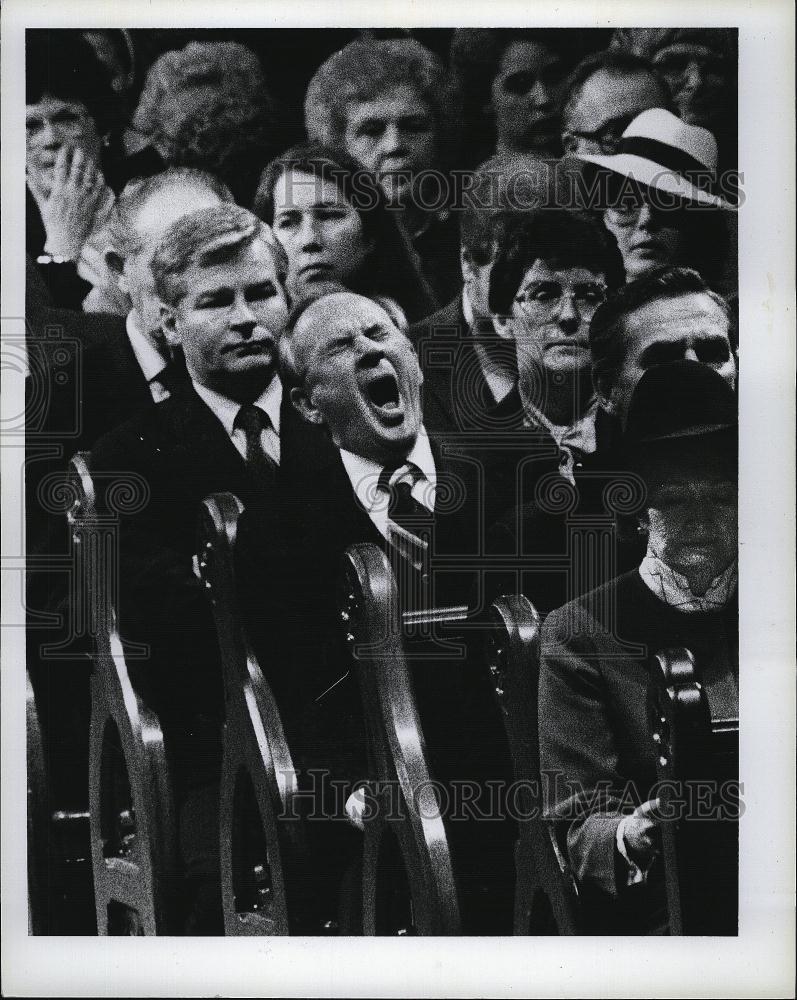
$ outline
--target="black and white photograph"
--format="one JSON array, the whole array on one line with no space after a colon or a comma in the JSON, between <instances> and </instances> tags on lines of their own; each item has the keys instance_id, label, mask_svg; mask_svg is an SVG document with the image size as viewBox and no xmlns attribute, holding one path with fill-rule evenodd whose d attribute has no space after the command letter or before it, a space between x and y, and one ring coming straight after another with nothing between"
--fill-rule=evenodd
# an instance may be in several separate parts
<instances>
[{"instance_id":1,"label":"black and white photograph","mask_svg":"<svg viewBox=\"0 0 797 1000\"><path fill-rule=\"evenodd\" d=\"M794 13L787 4L505 4L423 10L413 5L207 5L10 3L3 7L3 650L3 995L398 996L787 996L794 979L795 644L794 639Z\"/></svg>"}]
</instances>

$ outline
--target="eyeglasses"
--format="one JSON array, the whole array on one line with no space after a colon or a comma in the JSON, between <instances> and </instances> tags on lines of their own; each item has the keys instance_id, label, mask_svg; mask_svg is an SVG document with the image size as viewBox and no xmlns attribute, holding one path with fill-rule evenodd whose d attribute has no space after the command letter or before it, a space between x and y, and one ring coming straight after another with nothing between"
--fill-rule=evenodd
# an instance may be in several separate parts
<instances>
[{"instance_id":1,"label":"eyeglasses","mask_svg":"<svg viewBox=\"0 0 797 1000\"><path fill-rule=\"evenodd\" d=\"M599 282L587 282L568 285L565 289L559 281L541 281L528 286L515 297L515 302L523 306L536 309L550 311L560 306L566 296L575 301L578 307L583 309L594 308L604 302L607 296L607 286Z\"/></svg>"},{"instance_id":2,"label":"eyeglasses","mask_svg":"<svg viewBox=\"0 0 797 1000\"><path fill-rule=\"evenodd\" d=\"M597 129L590 131L571 129L566 130L572 135L582 139L596 144L603 154L613 154L617 152L625 130L638 113L621 116L607 121Z\"/></svg>"}]
</instances>

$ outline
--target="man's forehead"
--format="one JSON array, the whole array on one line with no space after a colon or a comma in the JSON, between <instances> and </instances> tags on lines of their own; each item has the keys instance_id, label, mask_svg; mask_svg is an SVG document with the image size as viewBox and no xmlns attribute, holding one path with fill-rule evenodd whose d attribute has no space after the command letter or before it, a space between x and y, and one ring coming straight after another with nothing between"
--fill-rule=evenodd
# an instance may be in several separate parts
<instances>
[{"instance_id":1,"label":"man's forehead","mask_svg":"<svg viewBox=\"0 0 797 1000\"><path fill-rule=\"evenodd\" d=\"M183 279L190 292L195 294L210 287L229 287L235 285L249 285L267 281L277 282L275 262L270 247L262 240L257 239L239 249L232 256L211 264L195 262L187 268Z\"/></svg>"},{"instance_id":2,"label":"man's forehead","mask_svg":"<svg viewBox=\"0 0 797 1000\"><path fill-rule=\"evenodd\" d=\"M659 105L663 97L663 88L652 74L643 70L635 70L624 72L610 72L602 68L593 73L585 82L569 117L570 127L597 130L610 120L633 113L637 113Z\"/></svg>"},{"instance_id":3,"label":"man's forehead","mask_svg":"<svg viewBox=\"0 0 797 1000\"><path fill-rule=\"evenodd\" d=\"M38 102L26 104L26 115L31 117L37 115L51 115L58 112L67 110L84 114L88 112L85 104L78 100L64 99L48 95L44 95Z\"/></svg>"},{"instance_id":4,"label":"man's forehead","mask_svg":"<svg viewBox=\"0 0 797 1000\"><path fill-rule=\"evenodd\" d=\"M299 321L300 328L326 330L328 335L358 331L377 322L384 322L388 317L382 308L376 303L366 298L348 293L342 293L322 297L309 306Z\"/></svg>"},{"instance_id":5,"label":"man's forehead","mask_svg":"<svg viewBox=\"0 0 797 1000\"><path fill-rule=\"evenodd\" d=\"M718 303L708 294L701 292L654 300L639 307L626 315L625 326L627 331L636 330L640 331L653 330L676 333L693 329L699 325L706 325L727 333L729 322L727 316Z\"/></svg>"}]
</instances>

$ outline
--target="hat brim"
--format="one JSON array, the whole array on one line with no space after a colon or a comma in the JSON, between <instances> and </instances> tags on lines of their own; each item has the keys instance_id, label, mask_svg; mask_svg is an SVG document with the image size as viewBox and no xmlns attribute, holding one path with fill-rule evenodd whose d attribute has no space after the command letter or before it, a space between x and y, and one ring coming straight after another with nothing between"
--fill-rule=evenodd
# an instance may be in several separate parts
<instances>
[{"instance_id":1,"label":"hat brim","mask_svg":"<svg viewBox=\"0 0 797 1000\"><path fill-rule=\"evenodd\" d=\"M722 198L703 191L674 171L665 168L651 160L635 155L627 154L599 155L575 154L574 158L580 161L631 179L646 186L701 205L736 212L736 207Z\"/></svg>"}]
</instances>

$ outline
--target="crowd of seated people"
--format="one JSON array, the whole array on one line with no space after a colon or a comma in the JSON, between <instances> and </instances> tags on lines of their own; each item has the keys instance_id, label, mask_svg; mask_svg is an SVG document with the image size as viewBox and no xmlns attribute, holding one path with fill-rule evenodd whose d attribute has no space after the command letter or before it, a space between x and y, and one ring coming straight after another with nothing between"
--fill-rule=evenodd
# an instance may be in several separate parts
<instances>
[{"instance_id":1,"label":"crowd of seated people","mask_svg":"<svg viewBox=\"0 0 797 1000\"><path fill-rule=\"evenodd\" d=\"M661 647L688 646L712 700L737 699L736 536L736 316L735 37L723 29L504 29L437 32L433 51L424 32L349 32L338 50L297 48L293 80L275 82L269 62L280 29L229 32L227 37L124 33L124 53L114 32L28 31L26 108L28 391L27 546L44 561L62 556L65 524L42 499L47 483L83 450L99 485L131 473L147 484L147 503L119 518L119 624L123 636L150 649L135 683L164 726L174 783L185 933L222 934L218 801L225 706L220 655L207 594L196 574L196 522L200 504L212 493L233 493L242 505L237 548L238 601L280 711L300 777L322 767L350 790L337 832L318 836L330 895L356 862L362 820L357 791L369 774L358 680L341 645L335 580L347 547L369 542L386 552L399 582L403 610L461 606L477 617L501 594L524 594L543 618L538 739L542 764L571 784L555 785L545 812L576 880L590 932L663 933L668 926L645 699L649 655ZM506 778L485 671L469 651L466 664L415 692L431 704L430 752L441 775ZM42 653L41 615L64 612L71 597L57 574L28 573L29 665L48 726L64 746L77 785L85 774L85 648L55 671ZM479 923L476 882L463 895L464 925L477 933L507 932L510 922ZM486 837L481 858L507 859ZM304 119L283 95L303 94ZM55 378L68 355L75 378ZM62 330L59 359L52 351L52 328ZM107 498L98 486L97 510L108 514Z\"/></svg>"}]
</instances>

